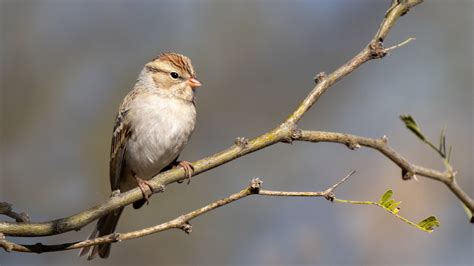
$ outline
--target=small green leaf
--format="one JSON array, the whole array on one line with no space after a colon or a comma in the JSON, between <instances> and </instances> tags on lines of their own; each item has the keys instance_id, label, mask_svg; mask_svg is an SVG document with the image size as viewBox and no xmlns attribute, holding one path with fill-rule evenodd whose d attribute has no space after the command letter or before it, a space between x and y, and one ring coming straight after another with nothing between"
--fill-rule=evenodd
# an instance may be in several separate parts
<instances>
[{"instance_id":1,"label":"small green leaf","mask_svg":"<svg viewBox=\"0 0 474 266\"><path fill-rule=\"evenodd\" d=\"M400 117L403 122L404 122L406 127L410 130L416 135L423 141L426 141L426 138L421 131L418 126L416 122L412 116L410 115L401 115Z\"/></svg>"},{"instance_id":2,"label":"small green leaf","mask_svg":"<svg viewBox=\"0 0 474 266\"><path fill-rule=\"evenodd\" d=\"M392 197L393 193L394 192L390 189L391 190L387 190L382 196L379 202L382 206L383 205Z\"/></svg>"},{"instance_id":3,"label":"small green leaf","mask_svg":"<svg viewBox=\"0 0 474 266\"><path fill-rule=\"evenodd\" d=\"M393 210L397 210L398 213L398 211L397 207L401 204L401 201L397 202L393 201L388 207L387 205L387 209L388 209L393 212L395 211Z\"/></svg>"},{"instance_id":4,"label":"small green leaf","mask_svg":"<svg viewBox=\"0 0 474 266\"><path fill-rule=\"evenodd\" d=\"M431 216L427 218L418 223L417 226L426 231L432 232L434 226L437 226L437 228L440 224L436 217L432 216Z\"/></svg>"},{"instance_id":5,"label":"small green leaf","mask_svg":"<svg viewBox=\"0 0 474 266\"><path fill-rule=\"evenodd\" d=\"M391 199L387 201L382 204L384 208L388 209L389 211L390 209L390 205L394 203L395 202L394 199Z\"/></svg>"}]
</instances>

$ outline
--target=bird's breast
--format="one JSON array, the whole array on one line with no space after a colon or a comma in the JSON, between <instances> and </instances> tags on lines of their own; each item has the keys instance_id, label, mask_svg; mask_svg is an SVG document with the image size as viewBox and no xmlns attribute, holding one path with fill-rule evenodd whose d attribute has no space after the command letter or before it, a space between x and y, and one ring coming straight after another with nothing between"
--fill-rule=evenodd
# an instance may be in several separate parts
<instances>
[{"instance_id":1,"label":"bird's breast","mask_svg":"<svg viewBox=\"0 0 474 266\"><path fill-rule=\"evenodd\" d=\"M130 115L131 137L127 145L126 160L127 166L139 176L145 180L150 178L172 162L179 154L183 149L194 129L196 117L196 112L193 104L179 99L170 98L157 95L148 95L148 96L136 99L131 107L128 115Z\"/></svg>"}]
</instances>

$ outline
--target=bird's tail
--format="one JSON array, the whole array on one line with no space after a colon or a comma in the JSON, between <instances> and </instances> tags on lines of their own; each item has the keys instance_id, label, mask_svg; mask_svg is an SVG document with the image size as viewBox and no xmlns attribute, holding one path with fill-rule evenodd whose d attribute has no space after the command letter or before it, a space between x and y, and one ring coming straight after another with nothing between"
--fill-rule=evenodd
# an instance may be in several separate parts
<instances>
[{"instance_id":1,"label":"bird's tail","mask_svg":"<svg viewBox=\"0 0 474 266\"><path fill-rule=\"evenodd\" d=\"M124 208L120 208L115 211L100 218L95 228L87 239L92 239L110 234L114 232L119 219L122 212ZM88 260L93 259L98 253L101 258L106 258L110 255L111 243L106 243L98 245L85 247L80 250L79 256L83 256L88 254Z\"/></svg>"}]
</instances>

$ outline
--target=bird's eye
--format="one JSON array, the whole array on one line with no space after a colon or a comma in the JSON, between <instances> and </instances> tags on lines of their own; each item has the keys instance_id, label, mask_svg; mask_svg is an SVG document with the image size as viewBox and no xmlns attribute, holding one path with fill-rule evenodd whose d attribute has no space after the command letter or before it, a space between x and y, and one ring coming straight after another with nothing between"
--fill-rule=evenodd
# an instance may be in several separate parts
<instances>
[{"instance_id":1,"label":"bird's eye","mask_svg":"<svg viewBox=\"0 0 474 266\"><path fill-rule=\"evenodd\" d=\"M171 72L170 75L173 79L178 79L179 78L179 74L176 72Z\"/></svg>"}]
</instances>

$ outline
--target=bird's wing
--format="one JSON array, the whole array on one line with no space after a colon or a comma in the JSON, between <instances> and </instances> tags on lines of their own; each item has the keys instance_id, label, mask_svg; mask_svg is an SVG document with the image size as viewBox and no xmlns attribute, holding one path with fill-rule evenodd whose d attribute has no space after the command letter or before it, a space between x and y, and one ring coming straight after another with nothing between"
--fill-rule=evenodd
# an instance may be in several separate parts
<instances>
[{"instance_id":1,"label":"bird's wing","mask_svg":"<svg viewBox=\"0 0 474 266\"><path fill-rule=\"evenodd\" d=\"M115 123L114 128L111 146L109 171L110 177L110 182L112 190L116 190L120 188L119 187L122 171L125 165L125 153L127 146L128 140L131 132L129 123L127 123L126 114L127 116L128 109L121 109L117 115Z\"/></svg>"}]
</instances>

